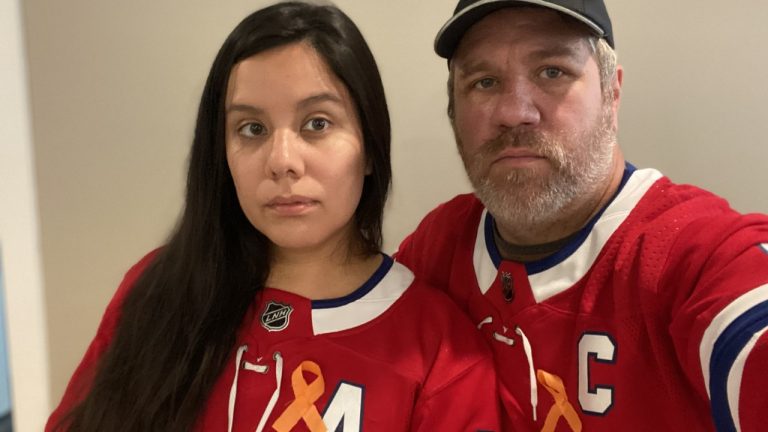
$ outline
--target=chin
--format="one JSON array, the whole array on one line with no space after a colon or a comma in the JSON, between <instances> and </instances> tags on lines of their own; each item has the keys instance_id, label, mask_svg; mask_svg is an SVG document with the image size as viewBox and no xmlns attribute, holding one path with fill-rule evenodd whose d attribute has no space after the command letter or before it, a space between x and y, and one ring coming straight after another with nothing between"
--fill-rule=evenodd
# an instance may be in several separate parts
<instances>
[{"instance_id":1,"label":"chin","mask_svg":"<svg viewBox=\"0 0 768 432\"><path fill-rule=\"evenodd\" d=\"M333 251L339 249L339 246L344 246L344 250L346 250L347 245L342 238L337 237L334 233L320 232L316 230L307 231L303 230L295 230L295 231L279 233L270 233L267 236L275 248L285 251L307 252L312 251Z\"/></svg>"},{"instance_id":2,"label":"chin","mask_svg":"<svg viewBox=\"0 0 768 432\"><path fill-rule=\"evenodd\" d=\"M288 233L284 235L277 235L267 236L274 246L281 249L294 249L298 250L303 249L310 249L319 246L321 242L317 239L313 238L305 233L293 232L295 233Z\"/></svg>"}]
</instances>

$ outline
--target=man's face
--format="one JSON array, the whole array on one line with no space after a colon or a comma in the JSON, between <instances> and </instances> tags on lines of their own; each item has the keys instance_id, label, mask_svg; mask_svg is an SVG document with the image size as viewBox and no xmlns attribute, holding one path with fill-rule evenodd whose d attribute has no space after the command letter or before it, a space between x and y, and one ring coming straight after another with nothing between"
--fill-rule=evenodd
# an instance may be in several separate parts
<instances>
[{"instance_id":1,"label":"man's face","mask_svg":"<svg viewBox=\"0 0 768 432\"><path fill-rule=\"evenodd\" d=\"M490 14L467 31L451 61L453 75L454 117L453 126L461 156L478 197L501 223L521 226L552 223L563 217L562 211L576 200L587 199L600 192L602 185L609 181L615 143L617 101L610 97L604 100L598 67L587 38L587 30L580 25L565 20L556 12L538 8L508 8Z\"/></svg>"}]
</instances>

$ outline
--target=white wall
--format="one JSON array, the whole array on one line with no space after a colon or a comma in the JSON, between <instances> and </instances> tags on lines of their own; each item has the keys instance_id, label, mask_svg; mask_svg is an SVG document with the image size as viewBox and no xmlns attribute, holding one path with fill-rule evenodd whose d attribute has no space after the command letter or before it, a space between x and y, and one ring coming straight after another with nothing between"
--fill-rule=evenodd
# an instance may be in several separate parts
<instances>
[{"instance_id":1,"label":"white wall","mask_svg":"<svg viewBox=\"0 0 768 432\"><path fill-rule=\"evenodd\" d=\"M5 300L10 358L14 431L41 431L48 412L49 391L48 352L45 322L35 181L29 119L26 70L19 3L15 0L0 2L0 95L0 243L4 281Z\"/></svg>"},{"instance_id":2,"label":"white wall","mask_svg":"<svg viewBox=\"0 0 768 432\"><path fill-rule=\"evenodd\" d=\"M712 0L658 1L635 1L607 0L613 17L619 59L625 68L625 81L620 123L620 141L628 158L639 166L656 166L676 181L699 185L727 198L736 209L745 212L768 212L768 194L765 189L768 179L768 143L768 111L766 103L768 99L768 49L765 45L768 35L768 3L758 0L731 0L724 4Z\"/></svg>"},{"instance_id":3,"label":"white wall","mask_svg":"<svg viewBox=\"0 0 768 432\"><path fill-rule=\"evenodd\" d=\"M57 402L68 378L93 334L103 309L127 267L148 250L162 243L180 208L186 159L198 97L215 51L234 25L249 12L271 2L234 0L225 3L196 0L109 2L98 0L26 0L24 10L29 59L48 324L52 399ZM768 86L764 79L768 58L762 45L767 35L768 4L760 0L732 0L726 5L709 0L681 0L676 2L607 0L614 20L617 47L626 72L619 138L630 161L640 166L656 166L677 181L700 184L730 199L739 210L768 212L768 196L761 185L768 183L765 108ZM336 2L358 23L376 55L381 69L393 120L393 147L394 185L385 223L386 251L391 251L431 207L457 193L469 190L445 115L446 63L432 53L434 34L455 7L454 0L340 0Z\"/></svg>"}]
</instances>

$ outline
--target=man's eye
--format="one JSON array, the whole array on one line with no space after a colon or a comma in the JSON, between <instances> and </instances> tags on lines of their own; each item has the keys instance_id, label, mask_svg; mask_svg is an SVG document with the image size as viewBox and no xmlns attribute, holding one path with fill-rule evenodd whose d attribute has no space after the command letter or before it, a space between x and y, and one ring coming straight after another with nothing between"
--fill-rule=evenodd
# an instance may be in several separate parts
<instances>
[{"instance_id":1,"label":"man's eye","mask_svg":"<svg viewBox=\"0 0 768 432\"><path fill-rule=\"evenodd\" d=\"M321 131L327 129L330 125L330 121L326 119L322 118L313 118L308 121L303 127L303 129L313 131Z\"/></svg>"},{"instance_id":2,"label":"man's eye","mask_svg":"<svg viewBox=\"0 0 768 432\"><path fill-rule=\"evenodd\" d=\"M564 73L561 69L554 67L546 67L541 73L541 74L544 78L551 79L555 79L561 77Z\"/></svg>"},{"instance_id":3,"label":"man's eye","mask_svg":"<svg viewBox=\"0 0 768 432\"><path fill-rule=\"evenodd\" d=\"M496 80L492 78L483 78L475 82L473 86L476 88L483 89L487 89L492 87L496 84Z\"/></svg>"},{"instance_id":4,"label":"man's eye","mask_svg":"<svg viewBox=\"0 0 768 432\"><path fill-rule=\"evenodd\" d=\"M242 135L250 138L265 134L266 133L266 129L263 125L259 123L252 122L244 125L239 128L238 132Z\"/></svg>"}]
</instances>

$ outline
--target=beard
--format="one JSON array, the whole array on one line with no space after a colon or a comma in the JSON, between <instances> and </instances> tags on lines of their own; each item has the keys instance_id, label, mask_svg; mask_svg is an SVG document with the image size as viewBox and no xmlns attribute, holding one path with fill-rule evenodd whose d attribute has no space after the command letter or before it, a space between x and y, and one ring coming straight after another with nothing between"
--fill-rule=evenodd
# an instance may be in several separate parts
<instances>
[{"instance_id":1,"label":"beard","mask_svg":"<svg viewBox=\"0 0 768 432\"><path fill-rule=\"evenodd\" d=\"M562 221L568 217L568 207L578 201L599 200L600 187L609 181L613 160L613 151L617 140L610 103L606 103L591 127L581 132L566 132L553 133L522 128L508 129L497 137L485 143L474 153L467 153L457 133L456 135L459 151L469 178L476 195L494 217L502 224L519 232L540 229ZM491 176L491 164L504 148L525 148L545 157L551 170L543 172L536 168L514 168L500 176Z\"/></svg>"}]
</instances>

